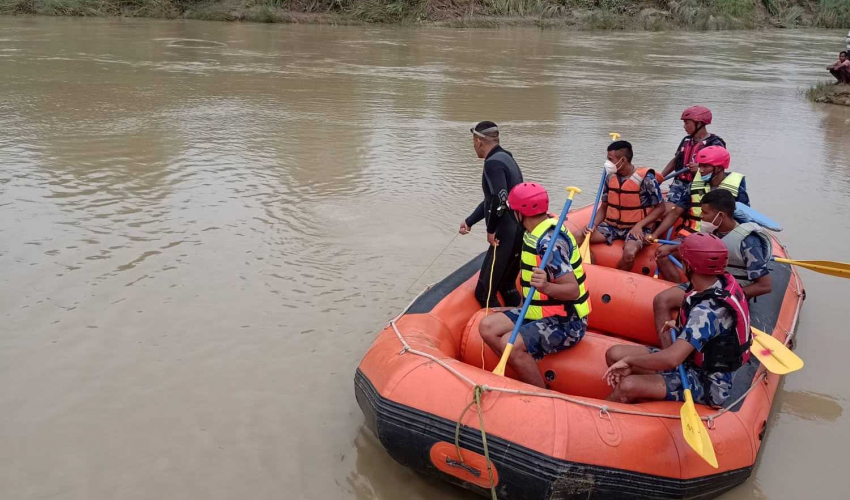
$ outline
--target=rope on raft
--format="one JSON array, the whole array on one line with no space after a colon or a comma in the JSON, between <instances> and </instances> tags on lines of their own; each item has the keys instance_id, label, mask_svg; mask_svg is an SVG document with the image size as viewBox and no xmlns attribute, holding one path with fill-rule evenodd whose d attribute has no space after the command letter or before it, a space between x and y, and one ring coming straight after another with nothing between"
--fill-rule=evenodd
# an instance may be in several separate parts
<instances>
[{"instance_id":1,"label":"rope on raft","mask_svg":"<svg viewBox=\"0 0 850 500\"><path fill-rule=\"evenodd\" d=\"M484 423L481 401L485 392L499 392L522 396L557 399L581 406L600 410L600 418L611 417L611 413L649 417L672 419L681 419L680 414L669 414L629 410L586 401L550 391L546 392L530 391L478 384L443 360L431 354L412 348L401 333L396 322L402 318L417 299L432 287L430 285L421 292L394 318L389 323L402 345L399 355L410 353L430 360L442 367L473 388L473 400L465 407L457 421L455 433L455 446L460 464L465 466L459 443L462 421L467 412L472 406L476 404L479 420L479 425L488 473L492 500L497 500ZM706 416L701 416L701 420L706 421L709 429L714 428L714 420L729 411L748 396L767 376L766 369L756 377L748 390L730 404L719 409L716 413ZM799 306L805 295L799 290L800 284L798 278L797 283L798 306L797 311L799 315ZM786 335L786 346L790 343L796 331L788 331ZM797 315L793 320L796 324Z\"/></svg>"}]
</instances>

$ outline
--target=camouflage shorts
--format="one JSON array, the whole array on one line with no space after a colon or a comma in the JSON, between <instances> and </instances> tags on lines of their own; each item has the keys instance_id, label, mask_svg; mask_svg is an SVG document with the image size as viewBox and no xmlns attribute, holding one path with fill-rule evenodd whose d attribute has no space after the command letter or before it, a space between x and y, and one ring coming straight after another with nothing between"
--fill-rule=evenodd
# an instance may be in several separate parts
<instances>
[{"instance_id":1,"label":"camouflage shorts","mask_svg":"<svg viewBox=\"0 0 850 500\"><path fill-rule=\"evenodd\" d=\"M691 393L695 403L713 407L721 407L729 398L732 386L732 373L715 372L711 373L706 372L690 363L686 362L684 366L691 389ZM664 378L666 389L665 399L669 401L684 401L684 390L678 369L658 373ZM658 352L657 348L649 348L650 352Z\"/></svg>"},{"instance_id":2,"label":"camouflage shorts","mask_svg":"<svg viewBox=\"0 0 850 500\"><path fill-rule=\"evenodd\" d=\"M583 337L587 327L586 319L579 318L577 314L573 313L567 316L553 316L534 321L525 321L519 332L525 344L527 351L538 361L546 355L567 349L578 343ZM503 312L515 324L521 310L516 308Z\"/></svg>"},{"instance_id":3,"label":"camouflage shorts","mask_svg":"<svg viewBox=\"0 0 850 500\"><path fill-rule=\"evenodd\" d=\"M605 237L608 245L611 245L615 240L635 241L642 245L642 242L634 237L630 234L630 228L620 228L612 226L605 222L601 222L597 227L596 230ZM648 233L652 231L645 227L644 233Z\"/></svg>"},{"instance_id":4,"label":"camouflage shorts","mask_svg":"<svg viewBox=\"0 0 850 500\"><path fill-rule=\"evenodd\" d=\"M680 206L684 205L686 200L690 201L690 184L686 183L679 179L674 179L670 186L667 196L667 202Z\"/></svg>"}]
</instances>

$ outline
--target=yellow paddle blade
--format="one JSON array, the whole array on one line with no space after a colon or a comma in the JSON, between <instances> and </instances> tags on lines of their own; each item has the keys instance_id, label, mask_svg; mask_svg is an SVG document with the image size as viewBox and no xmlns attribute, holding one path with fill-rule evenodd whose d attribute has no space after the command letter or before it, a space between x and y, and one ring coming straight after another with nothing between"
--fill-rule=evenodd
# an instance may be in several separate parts
<instances>
[{"instance_id":1,"label":"yellow paddle blade","mask_svg":"<svg viewBox=\"0 0 850 500\"><path fill-rule=\"evenodd\" d=\"M513 348L513 344L508 343L498 364L493 371L493 373L499 376L504 376L507 363Z\"/></svg>"},{"instance_id":2,"label":"yellow paddle blade","mask_svg":"<svg viewBox=\"0 0 850 500\"><path fill-rule=\"evenodd\" d=\"M753 327L753 344L751 348L751 353L764 365L766 369L772 373L783 375L789 373L799 370L804 366L804 361L780 341L768 334Z\"/></svg>"},{"instance_id":3,"label":"yellow paddle blade","mask_svg":"<svg viewBox=\"0 0 850 500\"><path fill-rule=\"evenodd\" d=\"M714 468L718 468L718 464L712 443L707 430L696 410L690 390L684 390L685 402L682 406L680 414L682 425L683 434L686 441L692 449L710 465Z\"/></svg>"},{"instance_id":4,"label":"yellow paddle blade","mask_svg":"<svg viewBox=\"0 0 850 500\"><path fill-rule=\"evenodd\" d=\"M850 278L850 264L832 261L816 260L794 260L775 257L773 260L777 262L785 263L801 267L824 274L845 278Z\"/></svg>"},{"instance_id":5,"label":"yellow paddle blade","mask_svg":"<svg viewBox=\"0 0 850 500\"><path fill-rule=\"evenodd\" d=\"M584 239L579 249L579 252L583 263L590 264L590 252L589 247L592 234L586 234Z\"/></svg>"}]
</instances>

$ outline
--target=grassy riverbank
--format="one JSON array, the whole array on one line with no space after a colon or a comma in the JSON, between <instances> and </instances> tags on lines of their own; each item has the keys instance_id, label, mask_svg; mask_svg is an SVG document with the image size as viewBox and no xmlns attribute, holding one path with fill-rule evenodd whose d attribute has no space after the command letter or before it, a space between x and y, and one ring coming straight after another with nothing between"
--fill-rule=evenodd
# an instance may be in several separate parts
<instances>
[{"instance_id":1,"label":"grassy riverbank","mask_svg":"<svg viewBox=\"0 0 850 500\"><path fill-rule=\"evenodd\" d=\"M814 102L836 104L850 106L850 85L836 85L832 82L821 82L811 87L805 91L805 97Z\"/></svg>"},{"instance_id":2,"label":"grassy riverbank","mask_svg":"<svg viewBox=\"0 0 850 500\"><path fill-rule=\"evenodd\" d=\"M587 29L633 29L642 30L683 29L750 29L766 27L813 27L836 28L850 26L850 0L537 0L0 0L0 15L30 14L74 16L117 16L171 18L179 17L214 20L270 22L300 22L346 24L372 23L421 24L462 27L493 27L511 25L525 25Z\"/></svg>"}]
</instances>

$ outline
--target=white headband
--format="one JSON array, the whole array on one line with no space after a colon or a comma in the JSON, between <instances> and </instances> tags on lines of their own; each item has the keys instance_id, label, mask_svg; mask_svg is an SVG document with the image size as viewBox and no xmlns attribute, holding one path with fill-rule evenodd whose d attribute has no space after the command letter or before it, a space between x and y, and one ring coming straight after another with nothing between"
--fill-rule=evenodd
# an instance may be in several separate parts
<instances>
[{"instance_id":1,"label":"white headband","mask_svg":"<svg viewBox=\"0 0 850 500\"><path fill-rule=\"evenodd\" d=\"M494 126L489 128L482 131L478 131L473 128L469 129L473 134L482 138L487 138L489 139L496 138L499 131L498 126ZM486 135L488 134L495 134L493 135Z\"/></svg>"}]
</instances>

